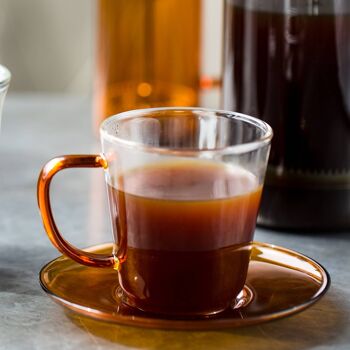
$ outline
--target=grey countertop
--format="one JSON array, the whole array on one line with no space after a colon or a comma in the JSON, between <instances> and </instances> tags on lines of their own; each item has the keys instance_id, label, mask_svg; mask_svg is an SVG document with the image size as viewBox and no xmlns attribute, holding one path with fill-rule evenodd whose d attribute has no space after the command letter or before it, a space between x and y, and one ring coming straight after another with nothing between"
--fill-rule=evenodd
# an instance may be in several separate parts
<instances>
[{"instance_id":1,"label":"grey countertop","mask_svg":"<svg viewBox=\"0 0 350 350\"><path fill-rule=\"evenodd\" d=\"M256 239L294 249L314 258L326 267L332 277L332 286L324 298L309 309L292 317L248 328L205 332L186 332L151 330L86 321L79 318L74 322L67 316L62 308L56 304L41 290L38 280L38 273L43 265L59 255L46 236L41 223L36 202L36 181L41 166L51 157L62 154L99 152L99 145L92 132L91 111L89 98L41 95L14 95L7 98L5 104L0 142L0 309L0 349L110 349L234 349L350 349L350 233L295 234L257 229ZM111 241L111 234L107 222L103 176L100 170L73 170L59 174L53 183L53 208L57 222L67 239L81 247Z\"/></svg>"}]
</instances>

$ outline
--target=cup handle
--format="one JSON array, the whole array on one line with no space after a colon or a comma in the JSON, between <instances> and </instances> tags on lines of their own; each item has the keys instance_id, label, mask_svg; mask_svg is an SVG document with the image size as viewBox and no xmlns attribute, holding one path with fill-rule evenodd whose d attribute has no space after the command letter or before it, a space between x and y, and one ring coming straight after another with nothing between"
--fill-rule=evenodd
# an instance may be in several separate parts
<instances>
[{"instance_id":1,"label":"cup handle","mask_svg":"<svg viewBox=\"0 0 350 350\"><path fill-rule=\"evenodd\" d=\"M49 238L55 247L63 254L81 264L94 267L115 267L119 265L114 256L110 255L95 254L78 249L66 241L62 236L57 227L52 214L50 199L50 184L54 175L60 171L67 168L99 168L97 167L107 168L107 162L101 155L64 155L52 159L44 166L39 176L37 188L37 196L38 204L41 214L44 227Z\"/></svg>"}]
</instances>

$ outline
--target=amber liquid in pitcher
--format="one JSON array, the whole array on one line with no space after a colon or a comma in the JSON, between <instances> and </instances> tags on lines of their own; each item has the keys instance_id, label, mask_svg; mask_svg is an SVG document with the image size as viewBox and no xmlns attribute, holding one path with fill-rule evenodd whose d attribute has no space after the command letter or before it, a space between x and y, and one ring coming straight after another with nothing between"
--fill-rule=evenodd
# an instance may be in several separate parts
<instances>
[{"instance_id":1,"label":"amber liquid in pitcher","mask_svg":"<svg viewBox=\"0 0 350 350\"><path fill-rule=\"evenodd\" d=\"M97 123L107 117L123 111L141 108L168 106L191 106L198 105L200 25L200 0L165 0L160 1L150 0L99 0L99 10L97 56L97 68L95 82L95 116Z\"/></svg>"},{"instance_id":2,"label":"amber liquid in pitcher","mask_svg":"<svg viewBox=\"0 0 350 350\"><path fill-rule=\"evenodd\" d=\"M109 197L116 240L119 245L119 256L122 262L119 277L120 283L130 304L142 310L166 314L212 314L226 309L242 289L245 282L251 249L251 245L261 193L261 189L255 176L244 169L210 164L206 162L179 162L145 167L133 170L118 179L119 190L109 184Z\"/></svg>"},{"instance_id":3,"label":"amber liquid in pitcher","mask_svg":"<svg viewBox=\"0 0 350 350\"><path fill-rule=\"evenodd\" d=\"M333 13L322 12L323 7L315 7L312 13L285 12L276 9L268 11L263 8L265 4L273 4L269 0L258 9L241 6L238 1L226 2L226 19L224 97L224 107L259 117L269 123L274 131L274 135L262 202L258 223L278 228L301 229L343 229L350 228L350 28L350 12L343 13L335 8ZM319 4L332 4L331 0Z\"/></svg>"}]
</instances>

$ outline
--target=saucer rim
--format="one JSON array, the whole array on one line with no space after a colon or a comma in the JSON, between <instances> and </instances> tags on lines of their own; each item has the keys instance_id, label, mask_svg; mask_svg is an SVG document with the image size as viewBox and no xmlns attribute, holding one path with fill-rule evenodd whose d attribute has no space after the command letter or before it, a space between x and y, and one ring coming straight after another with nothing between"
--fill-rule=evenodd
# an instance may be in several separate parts
<instances>
[{"instance_id":1,"label":"saucer rim","mask_svg":"<svg viewBox=\"0 0 350 350\"><path fill-rule=\"evenodd\" d=\"M156 329L179 330L211 330L233 328L239 328L273 321L300 313L314 304L322 298L330 288L331 282L331 278L329 273L325 267L312 258L295 250L268 243L256 241L251 241L252 246L263 247L280 251L301 257L316 266L322 277L322 282L316 294L306 301L290 308L275 312L257 316L253 316L245 319L222 318L222 319L217 318L191 319L165 319L147 314L146 316L124 315L119 315L107 313L96 309L91 310L91 308L77 304L55 294L48 288L44 281L44 273L51 264L57 263L58 260L69 259L67 256L61 255L47 263L42 267L39 273L39 282L42 289L58 304L64 307L64 310L102 322L106 322L115 324ZM113 246L113 242L92 245L83 250L94 251L104 249ZM82 265L86 268L95 268Z\"/></svg>"}]
</instances>

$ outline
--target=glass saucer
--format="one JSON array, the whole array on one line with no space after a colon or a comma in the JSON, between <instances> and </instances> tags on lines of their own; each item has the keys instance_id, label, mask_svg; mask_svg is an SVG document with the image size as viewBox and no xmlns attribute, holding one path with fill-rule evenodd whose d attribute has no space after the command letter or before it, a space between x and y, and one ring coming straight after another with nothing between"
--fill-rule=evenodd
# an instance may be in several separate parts
<instances>
[{"instance_id":1,"label":"glass saucer","mask_svg":"<svg viewBox=\"0 0 350 350\"><path fill-rule=\"evenodd\" d=\"M111 269L94 268L83 266L67 258L62 256L54 260L43 267L40 273L40 282L42 287L56 302L77 313L100 320L122 324L152 328L200 330L207 329L230 328L251 325L273 320L300 312L319 300L326 292L330 283L329 275L323 267L313 260L297 252L265 243L254 242L248 272L245 288L230 309L216 315L205 318L169 318L143 312L126 306L120 298L119 287L117 272ZM89 252L104 253L112 251L112 243L88 248Z\"/></svg>"}]
</instances>

